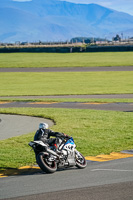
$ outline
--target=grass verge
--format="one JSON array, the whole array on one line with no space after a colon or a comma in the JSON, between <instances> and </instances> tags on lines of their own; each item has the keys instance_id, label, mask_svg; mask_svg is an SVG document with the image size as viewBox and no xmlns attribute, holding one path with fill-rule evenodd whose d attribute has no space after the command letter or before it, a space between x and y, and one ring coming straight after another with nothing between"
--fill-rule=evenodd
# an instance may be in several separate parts
<instances>
[{"instance_id":1,"label":"grass verge","mask_svg":"<svg viewBox=\"0 0 133 200\"><path fill-rule=\"evenodd\" d=\"M15 114L28 115L42 117L53 119L57 123L52 129L56 131L65 132L65 133L73 136L78 150L86 156L94 156L100 154L108 154L114 151L116 152L127 149L133 149L133 124L132 126L133 117L132 113L128 112L128 113L112 111L100 111L90 110L68 109L56 109L50 108L46 109L42 108L43 109L35 108L9 108L7 109L0 109L0 113L10 113ZM28 146L28 142L32 140L34 133L29 133L29 134L12 138L5 140L0 141L1 150L0 151L0 171L9 168L17 168L26 165L33 165L35 162L34 153L30 151L30 147Z\"/></svg>"},{"instance_id":2,"label":"grass verge","mask_svg":"<svg viewBox=\"0 0 133 200\"><path fill-rule=\"evenodd\" d=\"M1 53L0 56L0 67L8 67L6 68L14 67L12 68L19 67L83 67L104 66L132 66L133 64L133 52L97 52L95 53L62 53L64 54L58 53Z\"/></svg>"},{"instance_id":3,"label":"grass verge","mask_svg":"<svg viewBox=\"0 0 133 200\"><path fill-rule=\"evenodd\" d=\"M10 97L6 98L8 97L0 97L0 103L13 102L33 102L31 103L38 102L43 102L41 103L50 102L48 103L53 102L76 102L93 103L121 103L119 102L124 103L131 103L133 102L133 98L127 99L122 99L118 98L120 99L115 98L111 99L93 98L35 98L33 99L28 96L28 98L20 98L22 97L18 98L14 97L15 98Z\"/></svg>"},{"instance_id":4,"label":"grass verge","mask_svg":"<svg viewBox=\"0 0 133 200\"><path fill-rule=\"evenodd\" d=\"M14 96L21 95L54 95L77 94L120 94L133 93L133 71L129 72L70 72L62 73L64 72L53 73L55 72L37 73L34 72L30 73L23 72L7 73L0 73L0 96Z\"/></svg>"}]
</instances>

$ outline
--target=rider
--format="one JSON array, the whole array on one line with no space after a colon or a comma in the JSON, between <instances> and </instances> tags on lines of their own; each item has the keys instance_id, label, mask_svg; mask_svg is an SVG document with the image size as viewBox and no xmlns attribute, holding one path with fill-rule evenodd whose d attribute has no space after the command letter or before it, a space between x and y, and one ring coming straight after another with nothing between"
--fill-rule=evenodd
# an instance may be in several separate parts
<instances>
[{"instance_id":1,"label":"rider","mask_svg":"<svg viewBox=\"0 0 133 200\"><path fill-rule=\"evenodd\" d=\"M50 145L54 145L55 149L56 151L57 149L57 139L55 138L50 138L51 136L58 137L71 138L71 137L63 133L57 132L51 131L53 130L48 129L49 127L47 123L40 123L39 126L39 128L36 132L34 138L34 140L40 140L44 142L44 143L48 143Z\"/></svg>"}]
</instances>

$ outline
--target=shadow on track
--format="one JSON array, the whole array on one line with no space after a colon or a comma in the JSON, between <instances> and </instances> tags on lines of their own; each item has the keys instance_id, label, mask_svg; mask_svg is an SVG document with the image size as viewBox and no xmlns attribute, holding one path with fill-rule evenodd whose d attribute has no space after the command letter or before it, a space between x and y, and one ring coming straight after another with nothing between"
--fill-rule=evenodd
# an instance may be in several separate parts
<instances>
[{"instance_id":1,"label":"shadow on track","mask_svg":"<svg viewBox=\"0 0 133 200\"><path fill-rule=\"evenodd\" d=\"M7 169L2 171L0 167L0 178L4 177L13 176L25 176L36 175L40 175L40 174L44 175L48 175L50 173L46 173L41 170L38 166L34 166L32 167L27 168L29 167L27 167L23 168L25 167L20 168L16 169L18 168L7 168ZM69 168L62 168L56 169L58 170L54 173L56 173L63 171L74 170L79 170L79 169L75 167L71 167Z\"/></svg>"}]
</instances>

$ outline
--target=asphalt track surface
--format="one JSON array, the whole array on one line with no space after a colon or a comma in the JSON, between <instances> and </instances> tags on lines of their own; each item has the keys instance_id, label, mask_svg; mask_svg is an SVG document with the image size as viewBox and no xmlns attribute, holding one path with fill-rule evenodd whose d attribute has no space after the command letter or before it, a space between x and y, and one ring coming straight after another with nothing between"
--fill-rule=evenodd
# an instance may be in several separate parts
<instances>
[{"instance_id":1,"label":"asphalt track surface","mask_svg":"<svg viewBox=\"0 0 133 200\"><path fill-rule=\"evenodd\" d=\"M129 112L133 112L133 103L98 103L72 102L27 102L19 101L17 102L0 102L0 108L20 107L24 107L49 108L60 108L83 109L88 109L101 110L120 111ZM102 98L108 97L117 98L133 98L133 94L123 94L121 95L85 95L77 95L62 96L57 96L54 98L63 98L61 97L68 98L73 98L77 98L77 96L80 98L92 98L92 96L94 97L93 98L97 96L97 97ZM37 98L34 96L30 97L22 97L27 99L30 98ZM47 98L53 98L55 97L53 96L47 96ZM42 96L39 98L46 98L46 96ZM23 98L21 97L14 97L17 98ZM0 97L0 99L3 99L3 97Z\"/></svg>"},{"instance_id":2,"label":"asphalt track surface","mask_svg":"<svg viewBox=\"0 0 133 200\"><path fill-rule=\"evenodd\" d=\"M17 176L12 176L0 179L0 199L6 199L8 198L20 200L28 199L26 200L34 199L63 200L61 199L82 200L104 200L102 199L111 200L132 200L133 192L133 158L128 158L124 159L116 160L101 163L97 162L89 162L86 168L82 170L74 168L62 170L60 170L53 174L48 174L42 173L40 169L32 174L25 174Z\"/></svg>"},{"instance_id":3,"label":"asphalt track surface","mask_svg":"<svg viewBox=\"0 0 133 200\"><path fill-rule=\"evenodd\" d=\"M25 134L32 132L35 132L38 128L39 123L42 122L48 123L50 127L55 123L50 120L37 117L25 116L18 115L14 115L0 114L0 140L2 140L13 137Z\"/></svg>"},{"instance_id":4,"label":"asphalt track surface","mask_svg":"<svg viewBox=\"0 0 133 200\"><path fill-rule=\"evenodd\" d=\"M7 96L3 97L5 96L0 96L0 99L6 99L4 98L9 99L13 98L18 99L36 99L51 98L69 98L67 99L72 98L87 98L85 99L90 98L94 98L98 99L97 98L103 99L110 98L108 99L113 98L123 98L127 99L126 98L128 99L133 98L133 94L97 94L93 95L58 95L54 96L52 95L48 96L42 95L44 96Z\"/></svg>"},{"instance_id":5,"label":"asphalt track surface","mask_svg":"<svg viewBox=\"0 0 133 200\"><path fill-rule=\"evenodd\" d=\"M86 169L80 170L75 168L60 170L53 174L45 174L40 170L36 171L32 174L24 174L16 176L12 176L0 179L0 199L15 199L22 200L26 199L28 200L33 199L37 199L60 200L64 199L79 200L101 200L105 199L110 200L132 200L133 198L133 158L128 158L124 159L116 160L101 163L99 162L88 162ZM112 110L117 110L131 112L133 111L131 103L128 108L123 104L116 104L117 109L115 108ZM1 107L15 107L17 102L14 102L14 105L5 104L1 104ZM112 108L106 104L105 110L111 110ZM18 107L22 107L25 105L21 101ZM39 107L40 105L33 105L29 105ZM83 110L86 105L82 105ZM47 108L50 104L46 104ZM118 108L119 106L125 109ZM41 105L42 106L45 107L45 104ZM88 110L92 108L87 107ZM58 108L57 104L54 105ZM97 109L96 108L91 109Z\"/></svg>"},{"instance_id":6,"label":"asphalt track surface","mask_svg":"<svg viewBox=\"0 0 133 200\"><path fill-rule=\"evenodd\" d=\"M70 102L51 103L47 102L37 102L33 103L29 102L11 102L9 103L4 103L0 104L0 108L20 107L26 107L43 108L64 108L69 109L67 108L74 109L88 109L101 110L120 111L129 112L133 112L133 103L97 103L88 103Z\"/></svg>"},{"instance_id":7,"label":"asphalt track surface","mask_svg":"<svg viewBox=\"0 0 133 200\"><path fill-rule=\"evenodd\" d=\"M39 67L35 68L0 68L0 72L79 72L100 71L133 71L133 66L120 66L110 67L106 66L108 67L50 67L46 68L48 67L43 68L45 67L37 68Z\"/></svg>"}]
</instances>

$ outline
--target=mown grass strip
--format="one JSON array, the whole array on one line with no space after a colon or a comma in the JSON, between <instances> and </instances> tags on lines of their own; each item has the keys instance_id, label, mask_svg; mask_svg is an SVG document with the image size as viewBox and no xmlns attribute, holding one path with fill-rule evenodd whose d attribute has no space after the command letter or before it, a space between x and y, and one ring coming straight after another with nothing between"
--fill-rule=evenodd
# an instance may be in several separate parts
<instances>
[{"instance_id":1,"label":"mown grass strip","mask_svg":"<svg viewBox=\"0 0 133 200\"><path fill-rule=\"evenodd\" d=\"M133 93L133 71L129 72L67 72L65 73L61 72L55 73L54 72L48 73L50 72L42 73L27 73L23 72L7 73L0 73L0 96L14 96L21 95L19 96L28 95L50 95L85 94L124 94Z\"/></svg>"},{"instance_id":2,"label":"mown grass strip","mask_svg":"<svg viewBox=\"0 0 133 200\"><path fill-rule=\"evenodd\" d=\"M133 149L133 116L131 112L102 111L91 110L67 109L62 109L46 108L48 109L40 108L10 108L6 109L0 109L0 113L7 113L27 115L49 118L55 121L56 125L52 128L53 130L63 132L74 137L77 148L84 156L95 156L101 154L108 154L112 152L119 152L126 149ZM35 165L35 157L33 151L30 151L30 147L28 145L29 141L33 140L34 132L29 134L0 141L0 148L1 146L0 155L0 170L10 168L18 168L22 166L31 165Z\"/></svg>"},{"instance_id":3,"label":"mown grass strip","mask_svg":"<svg viewBox=\"0 0 133 200\"><path fill-rule=\"evenodd\" d=\"M0 67L50 67L84 67L105 66L132 66L133 64L133 52L99 52L101 53L96 52L94 53L64 53L66 54L60 53L1 53L0 56Z\"/></svg>"},{"instance_id":4,"label":"mown grass strip","mask_svg":"<svg viewBox=\"0 0 133 200\"><path fill-rule=\"evenodd\" d=\"M93 103L115 103L119 102L124 103L124 102L128 103L133 102L133 98L127 99L119 99L121 98L117 99L118 98L114 99L110 99L94 98L39 98L33 99L29 97L30 98L19 98L13 97L15 98L9 97L0 97L0 104L3 104L13 102L32 102L30 103L38 102L43 103L47 102L49 103L54 102L52 103L56 102L54 103L61 102L76 102Z\"/></svg>"}]
</instances>

